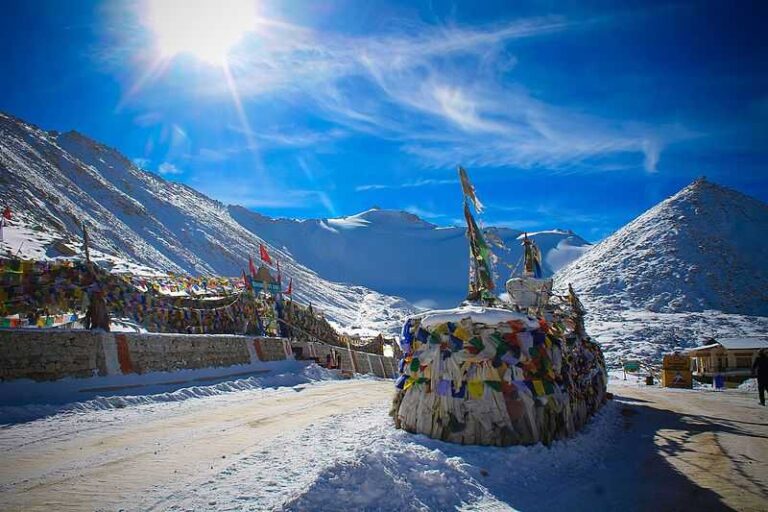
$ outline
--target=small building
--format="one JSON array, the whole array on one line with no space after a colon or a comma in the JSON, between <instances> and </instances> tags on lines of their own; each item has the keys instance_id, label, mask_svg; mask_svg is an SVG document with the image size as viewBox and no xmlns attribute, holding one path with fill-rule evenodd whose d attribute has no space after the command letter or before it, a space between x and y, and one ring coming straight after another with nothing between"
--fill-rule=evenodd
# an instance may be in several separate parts
<instances>
[{"instance_id":1,"label":"small building","mask_svg":"<svg viewBox=\"0 0 768 512\"><path fill-rule=\"evenodd\" d=\"M750 377L752 373L752 366L758 354L761 349L768 349L768 337L730 337L732 338L713 339L711 344L687 350L686 354L692 358L691 364L694 378L707 382L711 381L714 376L719 374L724 376L726 381L733 382L740 382Z\"/></svg>"}]
</instances>

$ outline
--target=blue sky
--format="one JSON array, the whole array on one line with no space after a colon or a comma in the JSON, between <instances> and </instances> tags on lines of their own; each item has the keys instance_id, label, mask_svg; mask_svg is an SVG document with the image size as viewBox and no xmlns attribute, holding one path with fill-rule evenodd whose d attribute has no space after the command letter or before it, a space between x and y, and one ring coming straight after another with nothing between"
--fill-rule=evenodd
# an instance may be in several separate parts
<instances>
[{"instance_id":1,"label":"blue sky","mask_svg":"<svg viewBox=\"0 0 768 512\"><path fill-rule=\"evenodd\" d=\"M173 10L161 24L152 0L131 2L69 2L29 0L5 7L0 23L0 109L48 129L75 129L118 149L145 168L191 186L223 202L241 204L265 214L305 218L353 214L373 206L408 210L442 226L461 222L460 196L455 167L465 165L487 207L483 222L523 229L569 228L594 242L701 175L768 201L768 85L765 11L747 2L581 2L559 1L482 2L398 1L254 1L209 30L210 18ZM235 38L222 58L210 60L201 49L217 48L223 37ZM176 42L169 51L169 33Z\"/></svg>"}]
</instances>

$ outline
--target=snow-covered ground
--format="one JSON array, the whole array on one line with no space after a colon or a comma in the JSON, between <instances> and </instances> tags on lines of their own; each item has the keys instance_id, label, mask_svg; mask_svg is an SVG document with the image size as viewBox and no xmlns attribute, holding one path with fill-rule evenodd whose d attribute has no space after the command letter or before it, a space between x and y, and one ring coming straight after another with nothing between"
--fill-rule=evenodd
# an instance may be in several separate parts
<instances>
[{"instance_id":1,"label":"snow-covered ground","mask_svg":"<svg viewBox=\"0 0 768 512\"><path fill-rule=\"evenodd\" d=\"M29 223L18 217L14 220L4 221L3 236L0 242L0 255L11 255L22 259L33 260L56 261L75 259L82 259L82 242L44 226ZM149 266L138 264L130 260L110 254L91 248L89 254L91 261L106 270L117 273L130 273L138 276L153 277L163 276L167 274ZM72 251L74 257L61 252L58 247L64 247L66 251Z\"/></svg>"},{"instance_id":2,"label":"snow-covered ground","mask_svg":"<svg viewBox=\"0 0 768 512\"><path fill-rule=\"evenodd\" d=\"M692 415L726 416L728 422L739 420L738 411L757 416L744 427L757 437L751 453L759 460L768 447L758 436L768 417L745 392L724 393L646 388L635 378L625 382L613 377L608 385L616 395L577 436L547 448L542 446L502 448L454 445L395 430L387 413L393 382L374 379L330 380L317 375L291 387L260 387L177 401L153 400L128 401L122 406L73 408L45 418L0 428L0 449L5 455L0 471L0 507L4 510L395 510L647 510L656 505L658 510L671 510L678 499L702 510L716 510L738 499L756 500L766 479L761 466L750 466L738 492L730 493L729 488L705 487L699 479L733 469L730 449L739 454L747 437L732 428L722 433L723 455L710 461L696 457L715 457L696 435L678 441L680 450L667 449L679 431L719 435L715 419ZM715 463L715 469L679 472L682 463ZM671 412L678 406L686 408L686 416Z\"/></svg>"},{"instance_id":3,"label":"snow-covered ground","mask_svg":"<svg viewBox=\"0 0 768 512\"><path fill-rule=\"evenodd\" d=\"M503 509L535 502L546 487L575 469L589 482L589 469L601 464L608 451L603 442L619 433L617 407L611 403L578 438L547 448L542 446L505 449L456 446L395 430L387 413L393 382L367 379L317 382L285 388L263 388L179 401L160 399L126 400L124 406L71 408L52 417L6 427L0 433L0 447L8 456L0 473L0 504L6 510L22 503L33 509L44 504L113 508L118 505L128 510L259 510L279 508L294 510L366 509L371 510L439 510L464 506ZM119 490L95 482L118 482ZM514 473L514 486L508 483Z\"/></svg>"},{"instance_id":4,"label":"snow-covered ground","mask_svg":"<svg viewBox=\"0 0 768 512\"><path fill-rule=\"evenodd\" d=\"M43 381L39 382L23 379L0 382L0 426L63 413L113 409L137 405L182 401L194 398L212 397L234 392L279 387L287 387L340 378L337 373L306 362L287 360L225 367L109 376L97 376L90 378L67 378L54 381Z\"/></svg>"}]
</instances>

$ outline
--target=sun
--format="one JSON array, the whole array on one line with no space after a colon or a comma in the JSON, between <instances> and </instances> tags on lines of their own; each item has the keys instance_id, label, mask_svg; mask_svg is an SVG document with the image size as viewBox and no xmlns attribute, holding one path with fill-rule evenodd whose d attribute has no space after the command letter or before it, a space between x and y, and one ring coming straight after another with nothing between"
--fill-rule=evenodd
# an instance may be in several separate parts
<instances>
[{"instance_id":1,"label":"sun","mask_svg":"<svg viewBox=\"0 0 768 512\"><path fill-rule=\"evenodd\" d=\"M188 54L209 64L216 65L225 65L230 49L250 30L255 26L256 16L255 0L146 0L145 23L154 35L155 43L162 58L171 58L181 54Z\"/></svg>"}]
</instances>

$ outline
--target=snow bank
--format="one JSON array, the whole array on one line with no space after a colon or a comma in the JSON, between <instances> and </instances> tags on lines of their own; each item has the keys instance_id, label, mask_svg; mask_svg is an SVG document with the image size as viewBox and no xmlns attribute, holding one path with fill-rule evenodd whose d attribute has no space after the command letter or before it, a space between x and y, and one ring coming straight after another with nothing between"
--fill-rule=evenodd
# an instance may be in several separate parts
<instances>
[{"instance_id":1,"label":"snow bank","mask_svg":"<svg viewBox=\"0 0 768 512\"><path fill-rule=\"evenodd\" d=\"M746 380L737 387L741 391L757 393L758 389L757 378L751 378Z\"/></svg>"},{"instance_id":2,"label":"snow bank","mask_svg":"<svg viewBox=\"0 0 768 512\"><path fill-rule=\"evenodd\" d=\"M319 472L311 486L302 491L283 507L287 510L329 510L340 502L354 510L446 510L459 508L495 510L514 510L509 504L520 510L541 509L540 492L547 493L557 490L563 474L587 473L603 459L617 430L619 419L618 408L613 402L600 411L580 434L570 440L555 442L549 449L543 446L498 448L455 445L391 429L381 410L371 409L355 418L369 426L360 435L361 446L347 457L342 457Z\"/></svg>"},{"instance_id":3,"label":"snow bank","mask_svg":"<svg viewBox=\"0 0 768 512\"><path fill-rule=\"evenodd\" d=\"M591 485L590 476L616 448L612 445L620 434L621 418L618 404L608 403L575 438L553 444L549 449L543 446L499 448L455 445L393 429L384 404L334 416L299 431L289 432L273 440L269 446L232 462L188 492L167 497L161 504L183 510L285 510L289 511L332 510L453 510L545 510L557 500L562 505L565 496L574 496ZM585 509L591 504L573 502L570 509ZM563 488L562 481L575 482L581 484L576 488Z\"/></svg>"},{"instance_id":4,"label":"snow bank","mask_svg":"<svg viewBox=\"0 0 768 512\"><path fill-rule=\"evenodd\" d=\"M452 309L432 311L422 316L416 315L421 318L420 323L423 327L428 328L449 322L458 322L463 319L470 318L475 323L492 326L511 321L521 321L528 329L535 329L539 328L539 322L531 318L524 314L504 309L476 306L464 306Z\"/></svg>"},{"instance_id":5,"label":"snow bank","mask_svg":"<svg viewBox=\"0 0 768 512\"><path fill-rule=\"evenodd\" d=\"M101 410L216 396L233 392L265 388L284 387L339 378L337 374L313 364L309 365L296 361L280 361L268 363L170 372L156 372L140 375L135 374L75 379L71 378L50 382L37 382L25 379L0 383L0 424L17 423L59 413Z\"/></svg>"}]
</instances>

